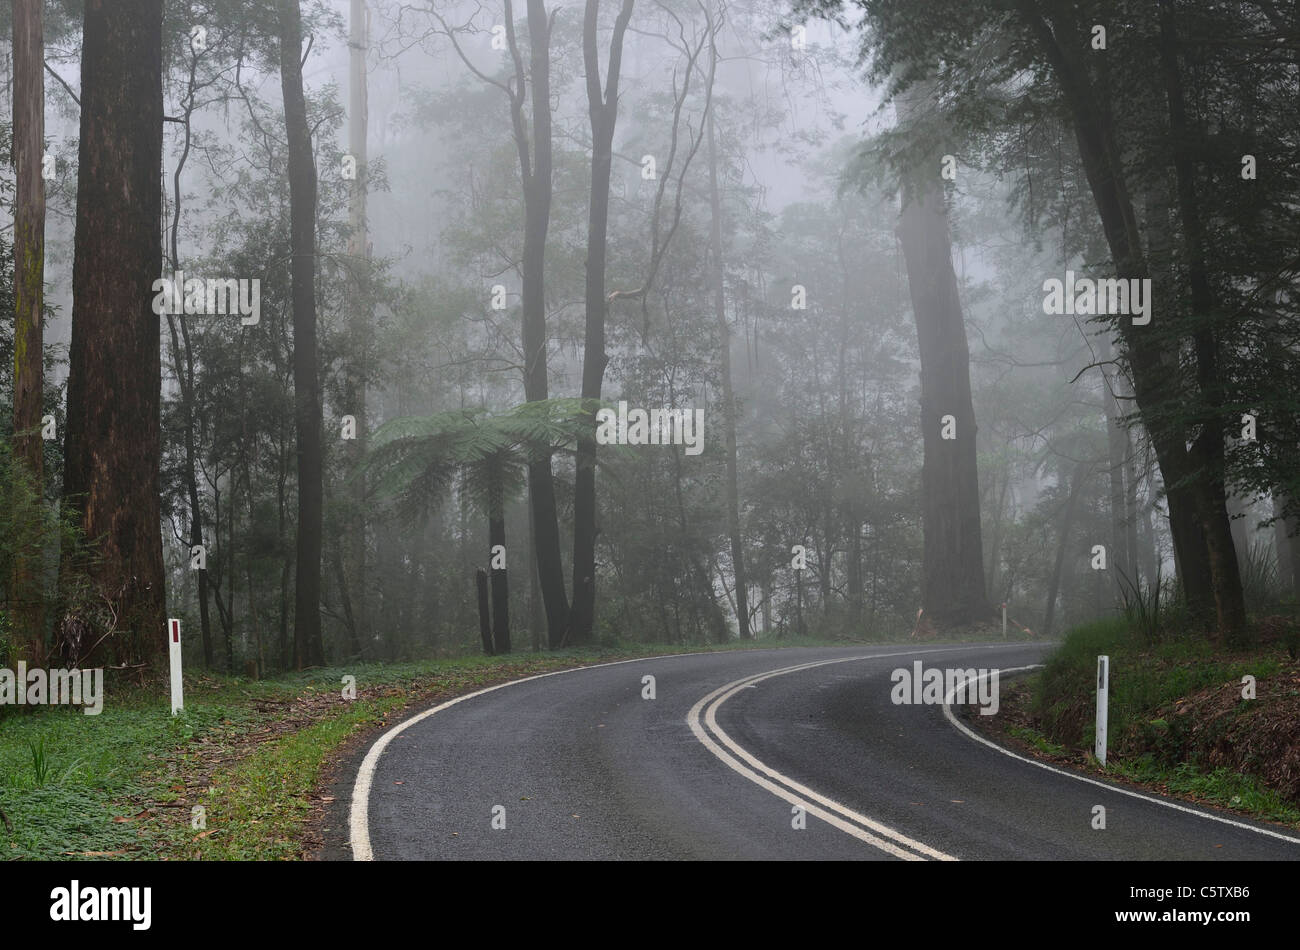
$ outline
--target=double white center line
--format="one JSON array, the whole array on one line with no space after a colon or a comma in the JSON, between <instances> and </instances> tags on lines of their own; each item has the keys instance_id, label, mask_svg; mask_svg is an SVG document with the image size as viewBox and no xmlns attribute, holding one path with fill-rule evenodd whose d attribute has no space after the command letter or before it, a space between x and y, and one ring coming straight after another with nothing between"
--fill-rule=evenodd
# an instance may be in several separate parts
<instances>
[{"instance_id":1,"label":"double white center line","mask_svg":"<svg viewBox=\"0 0 1300 950\"><path fill-rule=\"evenodd\" d=\"M925 653L951 651L933 650L861 656L805 663L743 678L727 684L708 694L695 704L686 717L689 727L702 744L719 759L739 774L787 802L804 808L807 813L868 844L900 859L914 861L931 859L952 861L958 859L913 839L893 828L830 799L770 767L737 744L717 723L716 716L720 706L739 691L776 676L837 663Z\"/></svg>"}]
</instances>

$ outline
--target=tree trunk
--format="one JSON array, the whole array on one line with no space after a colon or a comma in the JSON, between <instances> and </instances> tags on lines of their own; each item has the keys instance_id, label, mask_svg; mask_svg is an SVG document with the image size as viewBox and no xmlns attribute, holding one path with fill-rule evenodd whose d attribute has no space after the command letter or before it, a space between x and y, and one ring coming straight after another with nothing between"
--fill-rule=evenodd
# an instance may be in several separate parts
<instances>
[{"instance_id":1,"label":"tree trunk","mask_svg":"<svg viewBox=\"0 0 1300 950\"><path fill-rule=\"evenodd\" d=\"M1239 564L1227 511L1224 392L1219 365L1220 347L1213 328L1218 305L1209 280L1204 229L1200 214L1190 150L1190 134L1177 55L1177 41L1169 0L1160 0L1160 55L1169 113L1179 212L1182 220L1194 325L1193 339L1200 397L1204 407L1199 414L1200 431L1191 451L1203 471L1197 483L1200 519L1204 530L1211 571L1218 629L1233 643L1241 641L1246 632L1246 614Z\"/></svg>"},{"instance_id":2,"label":"tree trunk","mask_svg":"<svg viewBox=\"0 0 1300 950\"><path fill-rule=\"evenodd\" d=\"M1123 434L1125 501L1125 522L1127 549L1129 553L1129 561L1133 574L1132 580L1135 585L1140 583L1142 555L1139 545L1139 511L1137 466L1131 433L1126 429ZM1125 396L1132 395L1123 377L1117 376L1113 382ZM1148 580L1152 580L1154 575L1148 574Z\"/></svg>"},{"instance_id":3,"label":"tree trunk","mask_svg":"<svg viewBox=\"0 0 1300 950\"><path fill-rule=\"evenodd\" d=\"M65 494L78 513L86 537L100 542L95 559L84 566L101 594L113 604L118 618L116 634L104 643L106 665L136 665L157 660L164 646L165 594L160 523L160 413L161 369L159 321L148 290L161 272L162 82L162 0L140 0L129 4L86 3L84 17L81 86L82 90L66 443Z\"/></svg>"},{"instance_id":4,"label":"tree trunk","mask_svg":"<svg viewBox=\"0 0 1300 950\"><path fill-rule=\"evenodd\" d=\"M1092 466L1085 462L1080 462L1076 467L1071 483L1060 529L1060 539L1052 573L1049 584L1042 634L1045 638L1051 635L1055 614L1055 606L1061 584L1064 563L1068 550L1070 534L1075 518L1079 494Z\"/></svg>"},{"instance_id":5,"label":"tree trunk","mask_svg":"<svg viewBox=\"0 0 1300 950\"><path fill-rule=\"evenodd\" d=\"M44 479L42 426L43 388L43 297L45 206L42 160L44 150L43 29L41 0L15 0L13 11L13 128L12 157L16 175L13 246L15 307L13 409L15 463L29 475L39 511ZM22 658L35 667L44 663L46 653L41 553L38 549L15 552L9 598L12 633L11 663Z\"/></svg>"},{"instance_id":6,"label":"tree trunk","mask_svg":"<svg viewBox=\"0 0 1300 950\"><path fill-rule=\"evenodd\" d=\"M351 339L352 359L348 367L346 409L356 419L356 439L349 444L349 467L351 471L352 516L344 541L347 552L346 578L350 594L354 641L364 650L369 641L367 602L366 483L361 464L365 457L368 439L367 384L370 320L369 244L366 211L368 154L367 150L368 100L366 68L369 16L366 0L351 0L350 12L349 131L349 148L357 167L349 198L349 256L354 270Z\"/></svg>"},{"instance_id":7,"label":"tree trunk","mask_svg":"<svg viewBox=\"0 0 1300 950\"><path fill-rule=\"evenodd\" d=\"M278 631L279 667L281 671L289 670L292 663L292 656L288 635L290 582L293 570L293 551L287 542L287 503L288 453L285 442L281 440L277 452L277 549L282 559L279 592L279 627Z\"/></svg>"},{"instance_id":8,"label":"tree trunk","mask_svg":"<svg viewBox=\"0 0 1300 950\"><path fill-rule=\"evenodd\" d=\"M290 201L292 257L292 303L294 334L293 370L299 492L295 592L295 665L299 669L324 663L320 613L323 485L322 412L317 366L315 278L315 223L317 203L317 183L303 87L301 63L302 49L301 20L298 0L278 0L281 76L288 143L288 170Z\"/></svg>"},{"instance_id":9,"label":"tree trunk","mask_svg":"<svg viewBox=\"0 0 1300 950\"><path fill-rule=\"evenodd\" d=\"M936 183L921 181L905 193L898 231L902 246L918 335L921 364L921 416L924 450L922 494L924 540L922 606L930 620L939 625L962 625L986 619L993 614L985 592L976 455L976 427L970 385L969 352L955 275L943 196ZM899 121L908 122L919 109L916 101L902 100L899 106ZM943 439L944 417L949 415L955 424L955 438ZM937 159L929 170L937 176Z\"/></svg>"},{"instance_id":10,"label":"tree trunk","mask_svg":"<svg viewBox=\"0 0 1300 950\"><path fill-rule=\"evenodd\" d=\"M552 124L550 96L550 45L551 25L542 0L526 0L531 54L533 141L531 155L523 118L523 71L514 34L512 5L506 0L506 35L517 66L517 82L511 105L516 144L519 151L524 194L525 222L522 261L522 332L525 398L529 402L549 399L544 262L552 196ZM549 454L528 464L528 487L532 505L539 580L547 621L549 647L560 648L567 634L570 610L565 587L551 458Z\"/></svg>"},{"instance_id":11,"label":"tree trunk","mask_svg":"<svg viewBox=\"0 0 1300 950\"><path fill-rule=\"evenodd\" d=\"M187 328L182 320L168 314L168 324L175 356L173 361L181 386L185 425L185 484L190 511L190 556L196 546L204 547L202 512L197 473L197 453L193 388L194 374L193 355ZM213 644L209 604L210 595L206 565L197 570L197 578L201 641L205 668L213 668ZM183 340L184 368L181 362L181 354L177 349L178 345L176 325L179 321ZM179 202L179 187L177 193Z\"/></svg>"},{"instance_id":12,"label":"tree trunk","mask_svg":"<svg viewBox=\"0 0 1300 950\"><path fill-rule=\"evenodd\" d=\"M995 511L989 554L987 590L993 593L996 599L1000 599L997 593L1001 586L1000 568L1002 539L1007 497L1012 477L1009 461L1006 470L1002 472L1002 483L997 495L998 500Z\"/></svg>"},{"instance_id":13,"label":"tree trunk","mask_svg":"<svg viewBox=\"0 0 1300 950\"><path fill-rule=\"evenodd\" d=\"M599 0L586 0L583 30L583 47L589 115L593 142L589 207L588 253L586 263L585 309L586 314L582 383L582 400L599 401L608 356L605 351L607 234L613 139L617 119L619 83L623 42L634 0L623 0L611 40L605 89L602 93L597 42ZM596 460L595 421L578 440L574 508L573 606L570 615L567 642L574 645L590 643L593 631L595 598L596 492Z\"/></svg>"},{"instance_id":14,"label":"tree trunk","mask_svg":"<svg viewBox=\"0 0 1300 950\"><path fill-rule=\"evenodd\" d=\"M1149 276L1142 252L1138 224L1128 189L1120 149L1091 83L1070 44L1061 44L1031 0L1021 0L1021 11L1057 78L1073 122L1081 159L1119 279L1143 279ZM1226 569L1223 538L1208 538L1226 528L1226 518L1214 517L1215 492L1195 483L1196 468L1212 460L1213 450L1202 447L1197 458L1189 456L1183 425L1162 423L1149 429L1166 486L1179 486L1168 491L1171 529L1182 587L1194 612L1202 611L1207 591L1213 591L1221 627L1230 633L1235 623L1231 578L1216 576L1216 570ZM1137 403L1145 419L1158 418L1168 407L1181 401L1176 353L1168 351L1145 327L1134 327L1120 319L1118 328L1127 348ZM1238 576L1235 593L1241 593ZM1198 364L1203 348L1197 347Z\"/></svg>"},{"instance_id":15,"label":"tree trunk","mask_svg":"<svg viewBox=\"0 0 1300 950\"><path fill-rule=\"evenodd\" d=\"M527 606L528 621L533 653L540 652L541 646L541 633L544 623L540 593L537 554L537 546L535 542L535 522L531 497L526 502L526 510L528 537L528 576L529 580Z\"/></svg>"},{"instance_id":16,"label":"tree trunk","mask_svg":"<svg viewBox=\"0 0 1300 950\"><path fill-rule=\"evenodd\" d=\"M717 643L727 643L730 638L725 615L715 598L711 575L692 545L687 541L683 547L696 595L690 602L692 613L698 618L700 611L704 616L704 625L708 635ZM682 454L680 446L670 445L673 464L673 489L681 539L687 539L691 536L686 512L683 489Z\"/></svg>"},{"instance_id":17,"label":"tree trunk","mask_svg":"<svg viewBox=\"0 0 1300 950\"><path fill-rule=\"evenodd\" d=\"M1239 573L1244 576L1252 548L1252 540L1255 534L1255 525L1256 519L1252 512L1251 498L1238 493L1231 493L1227 499L1227 510L1229 517L1232 539L1237 559Z\"/></svg>"},{"instance_id":18,"label":"tree trunk","mask_svg":"<svg viewBox=\"0 0 1300 950\"><path fill-rule=\"evenodd\" d=\"M1188 472L1186 445L1169 435L1165 427L1153 426L1157 431L1149 433L1156 463L1166 487L1168 521L1177 577L1191 615L1204 623L1213 610L1212 583L1204 535L1195 510L1196 503L1190 484L1182 484L1172 473ZM1143 194L1145 216L1152 222L1164 222L1171 214L1167 196L1162 189L1151 188ZM1171 259L1173 253L1169 237L1170 227L1155 226L1147 228L1151 259ZM1180 373L1177 361L1152 346L1152 353L1143 354L1160 373ZM1167 281L1158 273L1153 273L1153 292L1163 299L1172 299L1178 292L1172 274ZM1175 387L1162 377L1146 390L1167 399L1182 399Z\"/></svg>"},{"instance_id":19,"label":"tree trunk","mask_svg":"<svg viewBox=\"0 0 1300 950\"><path fill-rule=\"evenodd\" d=\"M180 391L184 421L185 456L184 479L190 513L189 556L193 559L195 547L203 548L203 520L197 476L194 383L195 376L193 355L188 326L180 316L168 312L166 316L171 344L173 368ZM191 51L189 77L182 117L184 144L173 175L173 209L170 240L171 254L170 262L173 274L180 271L179 237L183 198L181 179L192 145L192 118L195 107L195 80L199 53ZM197 570L201 641L205 668L212 669L213 656L207 571L206 564Z\"/></svg>"},{"instance_id":20,"label":"tree trunk","mask_svg":"<svg viewBox=\"0 0 1300 950\"><path fill-rule=\"evenodd\" d=\"M731 369L729 328L726 316L723 255L721 232L721 204L713 113L711 108L707 116L707 144L709 163L711 225L710 233L711 275L715 319L719 336L719 368L722 390L722 411L726 460L725 497L727 525L730 544L740 639L753 639L749 622L747 586L743 542L739 514L738 469L736 423L736 408Z\"/></svg>"},{"instance_id":21,"label":"tree trunk","mask_svg":"<svg viewBox=\"0 0 1300 950\"><path fill-rule=\"evenodd\" d=\"M1128 508L1124 482L1128 448L1127 434L1123 420L1124 412L1118 400L1120 373L1105 373L1104 383L1106 391L1104 397L1107 431L1109 496L1108 503L1111 530L1110 543L1110 566L1120 590L1138 586L1136 550L1130 550L1128 543L1129 535L1125 523ZM1112 359L1112 348L1109 333L1103 332L1099 337L1098 358L1104 362Z\"/></svg>"},{"instance_id":22,"label":"tree trunk","mask_svg":"<svg viewBox=\"0 0 1300 950\"><path fill-rule=\"evenodd\" d=\"M490 656L494 654L489 605L488 578L484 569L478 568L475 575L479 624L481 640L485 654Z\"/></svg>"},{"instance_id":23,"label":"tree trunk","mask_svg":"<svg viewBox=\"0 0 1300 950\"><path fill-rule=\"evenodd\" d=\"M508 577L506 567L497 568L493 567L490 572L492 611L492 630L496 654L510 653L512 648L510 635ZM489 556L499 548L504 551L506 544L506 529L504 501L498 490L491 500L489 519Z\"/></svg>"},{"instance_id":24,"label":"tree trunk","mask_svg":"<svg viewBox=\"0 0 1300 950\"><path fill-rule=\"evenodd\" d=\"M1296 519L1283 517L1288 497L1279 493L1274 495L1274 531L1277 559L1279 584L1284 588L1290 588L1293 596L1300 595L1300 534L1296 534L1300 527Z\"/></svg>"}]
</instances>

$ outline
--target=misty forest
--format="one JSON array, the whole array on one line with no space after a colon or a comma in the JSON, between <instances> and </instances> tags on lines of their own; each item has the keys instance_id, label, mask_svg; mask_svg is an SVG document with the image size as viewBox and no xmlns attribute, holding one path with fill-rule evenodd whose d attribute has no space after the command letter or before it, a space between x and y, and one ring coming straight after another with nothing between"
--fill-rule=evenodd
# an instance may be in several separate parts
<instances>
[{"instance_id":1,"label":"misty forest","mask_svg":"<svg viewBox=\"0 0 1300 950\"><path fill-rule=\"evenodd\" d=\"M0 663L102 668L132 684L161 682L169 617L181 620L188 667L254 679L311 667L607 645L1053 637L1099 617L1159 618L1226 650L1250 645L1263 619L1292 609L1300 582L1300 288L1300 9L1284 0L993 0L418 0L140 0L116 3L16 0L4 6L0 271Z\"/></svg>"}]
</instances>

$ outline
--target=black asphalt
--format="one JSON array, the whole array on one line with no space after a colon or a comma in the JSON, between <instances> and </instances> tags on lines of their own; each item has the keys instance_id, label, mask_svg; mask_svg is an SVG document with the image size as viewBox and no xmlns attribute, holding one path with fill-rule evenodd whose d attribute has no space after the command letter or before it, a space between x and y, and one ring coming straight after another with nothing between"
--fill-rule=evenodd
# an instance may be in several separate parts
<instances>
[{"instance_id":1,"label":"black asphalt","mask_svg":"<svg viewBox=\"0 0 1300 950\"><path fill-rule=\"evenodd\" d=\"M534 679L471 698L413 725L393 740L378 762L369 801L369 829L375 859L894 859L883 851L809 815L805 831L792 828L791 804L728 767L702 744L687 725L687 712L706 694L743 677L807 662L843 657L856 659L773 677L737 693L718 712L718 725L751 755L806 787L958 859L1240 860L1300 858L1300 846L1137 799L1017 761L958 732L936 706L892 704L890 672L920 658L927 667L1007 669L1040 662L1050 648L1041 644L924 646L731 652L641 660ZM655 675L656 699L642 699L642 676ZM1092 828L1094 805L1105 806L1106 830ZM494 806L503 806L505 829L493 829Z\"/></svg>"}]
</instances>

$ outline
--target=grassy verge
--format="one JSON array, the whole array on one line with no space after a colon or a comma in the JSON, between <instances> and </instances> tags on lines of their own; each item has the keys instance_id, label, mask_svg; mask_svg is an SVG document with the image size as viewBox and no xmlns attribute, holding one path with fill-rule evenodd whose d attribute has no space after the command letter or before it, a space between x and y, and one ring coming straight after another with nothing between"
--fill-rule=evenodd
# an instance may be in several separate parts
<instances>
[{"instance_id":1,"label":"grassy verge","mask_svg":"<svg viewBox=\"0 0 1300 950\"><path fill-rule=\"evenodd\" d=\"M990 725L1012 742L1036 755L1167 793L1267 820L1300 826L1300 666L1285 647L1288 624L1273 619L1250 649L1229 650L1200 636L1166 635L1156 642L1120 617L1072 629L1042 671L1003 690L1002 711ZM1105 770L1094 757L1097 655L1110 656L1109 743ZM1245 676L1254 678L1254 698L1250 698Z\"/></svg>"},{"instance_id":2,"label":"grassy verge","mask_svg":"<svg viewBox=\"0 0 1300 950\"><path fill-rule=\"evenodd\" d=\"M9 821L0 825L0 857L7 859L280 859L302 857L305 826L321 799L315 794L324 767L348 738L396 720L405 710L532 674L640 656L721 649L846 645L844 641L786 637L782 641L680 648L638 644L501 657L470 656L419 662L316 670L261 682L206 674L187 675L184 713L172 718L165 696L138 693L108 694L101 715L87 717L79 709L42 708L0 718L0 809ZM356 699L342 696L342 676L356 676ZM203 806L203 819L196 828L194 806Z\"/></svg>"}]
</instances>

